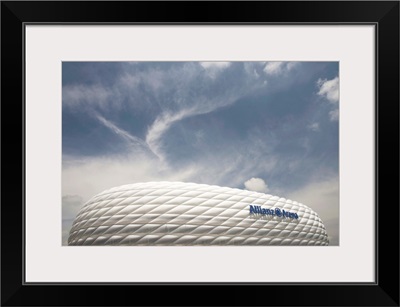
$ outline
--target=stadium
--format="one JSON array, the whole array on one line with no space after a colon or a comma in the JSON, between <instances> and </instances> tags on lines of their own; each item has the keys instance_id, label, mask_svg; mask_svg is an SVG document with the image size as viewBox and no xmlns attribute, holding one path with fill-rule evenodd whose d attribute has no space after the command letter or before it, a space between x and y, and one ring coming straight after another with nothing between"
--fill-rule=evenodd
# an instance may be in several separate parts
<instances>
[{"instance_id":1,"label":"stadium","mask_svg":"<svg viewBox=\"0 0 400 307\"><path fill-rule=\"evenodd\" d=\"M131 184L112 188L93 196L82 208L74 220L68 240L68 245L83 245L150 246L190 246L197 245L210 246L217 245L222 246L295 245L329 245L328 236L323 222L312 209L298 202L267 194L244 190L203 184L176 182L147 182Z\"/></svg>"}]
</instances>

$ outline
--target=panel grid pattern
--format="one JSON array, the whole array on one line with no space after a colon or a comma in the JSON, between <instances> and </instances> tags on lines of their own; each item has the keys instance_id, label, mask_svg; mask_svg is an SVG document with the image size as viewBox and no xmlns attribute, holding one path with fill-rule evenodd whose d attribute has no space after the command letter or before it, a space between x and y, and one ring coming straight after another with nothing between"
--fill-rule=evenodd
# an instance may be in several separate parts
<instances>
[{"instance_id":1,"label":"panel grid pattern","mask_svg":"<svg viewBox=\"0 0 400 307\"><path fill-rule=\"evenodd\" d=\"M328 236L322 221L314 211L300 203L271 195L244 190L202 184L175 182L145 182L115 187L96 195L85 204L78 214L71 229L68 241L69 245L196 245L328 245ZM277 208L298 214L299 219L250 214L250 205L257 206L267 209Z\"/></svg>"}]
</instances>

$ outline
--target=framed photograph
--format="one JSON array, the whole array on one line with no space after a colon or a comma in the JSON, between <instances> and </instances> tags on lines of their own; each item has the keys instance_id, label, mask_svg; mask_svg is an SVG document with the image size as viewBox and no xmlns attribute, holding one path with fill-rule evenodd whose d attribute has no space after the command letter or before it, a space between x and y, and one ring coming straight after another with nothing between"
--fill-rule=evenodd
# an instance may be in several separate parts
<instances>
[{"instance_id":1,"label":"framed photograph","mask_svg":"<svg viewBox=\"0 0 400 307\"><path fill-rule=\"evenodd\" d=\"M1 302L4 306L161 305L250 305L399 306L399 26L399 3L395 1L309 2L15 2L1 3L2 43L2 237Z\"/></svg>"},{"instance_id":2,"label":"framed photograph","mask_svg":"<svg viewBox=\"0 0 400 307\"><path fill-rule=\"evenodd\" d=\"M339 62L217 61L186 61L182 62L160 61L140 61L136 62L62 62L62 205L63 245L76 246L283 246L339 246ZM272 191L307 203L310 207L293 200L272 195Z\"/></svg>"}]
</instances>

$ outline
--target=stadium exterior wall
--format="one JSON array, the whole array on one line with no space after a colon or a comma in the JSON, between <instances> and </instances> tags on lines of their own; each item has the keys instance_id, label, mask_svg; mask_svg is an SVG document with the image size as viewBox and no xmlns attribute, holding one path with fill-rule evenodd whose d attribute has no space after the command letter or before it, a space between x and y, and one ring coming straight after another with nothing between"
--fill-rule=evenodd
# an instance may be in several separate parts
<instances>
[{"instance_id":1,"label":"stadium exterior wall","mask_svg":"<svg viewBox=\"0 0 400 307\"><path fill-rule=\"evenodd\" d=\"M322 221L314 211L300 203L271 195L244 190L202 184L175 182L145 182L115 187L96 195L83 206L73 223L68 240L68 245L170 245L207 245L328 245L328 236Z\"/></svg>"}]
</instances>

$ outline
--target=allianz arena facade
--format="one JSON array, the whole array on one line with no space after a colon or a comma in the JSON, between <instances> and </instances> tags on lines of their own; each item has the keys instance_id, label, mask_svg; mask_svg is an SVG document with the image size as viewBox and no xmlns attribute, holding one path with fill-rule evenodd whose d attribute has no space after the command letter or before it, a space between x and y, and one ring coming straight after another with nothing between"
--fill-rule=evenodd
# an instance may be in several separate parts
<instances>
[{"instance_id":1,"label":"allianz arena facade","mask_svg":"<svg viewBox=\"0 0 400 307\"><path fill-rule=\"evenodd\" d=\"M322 221L314 211L300 203L271 195L244 190L202 184L175 182L145 182L115 187L96 195L85 204L76 217L71 229L68 241L68 245L107 245L150 246L159 245L163 246L222 245L328 245L328 236Z\"/></svg>"}]
</instances>

